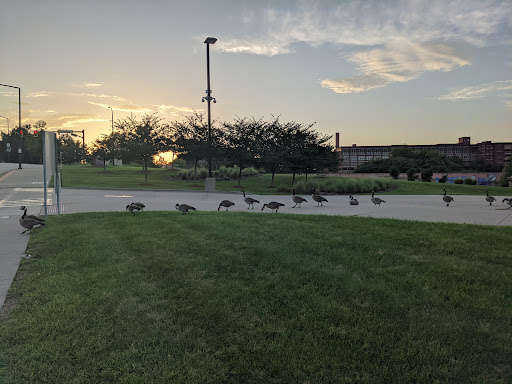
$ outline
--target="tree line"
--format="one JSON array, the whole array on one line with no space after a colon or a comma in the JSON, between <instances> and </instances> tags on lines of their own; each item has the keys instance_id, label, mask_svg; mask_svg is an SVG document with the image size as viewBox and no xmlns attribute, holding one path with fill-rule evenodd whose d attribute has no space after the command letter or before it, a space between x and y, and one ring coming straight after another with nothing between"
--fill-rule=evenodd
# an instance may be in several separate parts
<instances>
[{"instance_id":1,"label":"tree line","mask_svg":"<svg viewBox=\"0 0 512 384\"><path fill-rule=\"evenodd\" d=\"M66 134L59 135L57 149L61 161L66 164L80 162L85 159L89 162L99 159L104 164L115 159L120 159L125 163L137 162L143 166L147 183L148 167L153 166L154 156L171 150L196 173L198 165L208 160L211 149L212 168L238 166L240 180L243 168L256 167L272 174L272 183L276 173L291 172L294 180L297 173L337 171L338 163L334 149L330 143L331 137L318 132L314 128L314 124L304 124L293 121L283 122L278 116L269 119L243 118L236 118L231 122L213 122L211 129L212 144L210 148L208 142L208 123L203 114L195 113L181 121L167 122L155 114L145 115L138 119L133 117L117 120L114 131L97 139L89 146L83 147L82 142ZM3 161L18 162L17 149L20 142L23 147L23 162L34 163L42 163L42 134L35 138L33 134L35 126L42 132L47 124L42 121L32 126L28 125L21 127L24 133L22 141L19 128L15 128L9 135L4 135L2 143L12 142L13 149L11 153L1 152L5 154Z\"/></svg>"}]
</instances>

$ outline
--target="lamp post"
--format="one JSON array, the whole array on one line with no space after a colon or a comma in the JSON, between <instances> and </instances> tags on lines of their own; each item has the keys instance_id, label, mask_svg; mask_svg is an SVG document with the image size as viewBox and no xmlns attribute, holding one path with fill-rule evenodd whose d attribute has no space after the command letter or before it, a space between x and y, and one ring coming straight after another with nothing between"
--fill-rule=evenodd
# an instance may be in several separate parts
<instances>
[{"instance_id":1,"label":"lamp post","mask_svg":"<svg viewBox=\"0 0 512 384\"><path fill-rule=\"evenodd\" d=\"M206 44L207 66L207 88L206 92L207 96L202 98L202 102L207 101L208 105L208 156L209 170L208 177L212 178L212 157L211 148L212 144L211 135L211 100L216 104L216 99L211 97L210 80L210 76L209 53L209 45L214 43L218 40L213 37L207 37L204 43Z\"/></svg>"},{"instance_id":2,"label":"lamp post","mask_svg":"<svg viewBox=\"0 0 512 384\"><path fill-rule=\"evenodd\" d=\"M112 120L111 118L112 124L112 134L114 132L113 121L113 110L111 106L107 107L110 108L112 112Z\"/></svg>"},{"instance_id":3,"label":"lamp post","mask_svg":"<svg viewBox=\"0 0 512 384\"><path fill-rule=\"evenodd\" d=\"M114 133L113 120L113 109L110 105L108 108L110 108L112 112L112 121L111 119L112 125L112 134ZM115 165L115 161L113 156L112 161L112 167L116 166Z\"/></svg>"},{"instance_id":4,"label":"lamp post","mask_svg":"<svg viewBox=\"0 0 512 384\"><path fill-rule=\"evenodd\" d=\"M7 121L7 126L8 130L7 134L9 135L10 134L9 125L9 118L8 118L4 116L0 115L0 117L5 118Z\"/></svg>"},{"instance_id":5,"label":"lamp post","mask_svg":"<svg viewBox=\"0 0 512 384\"><path fill-rule=\"evenodd\" d=\"M12 88L16 88L18 89L19 97L19 127L21 131L21 91L20 87L12 86L10 85L0 84L0 86L4 86ZM22 157L22 140L21 138L18 150L19 156L19 168L17 169L22 169L21 163Z\"/></svg>"}]
</instances>

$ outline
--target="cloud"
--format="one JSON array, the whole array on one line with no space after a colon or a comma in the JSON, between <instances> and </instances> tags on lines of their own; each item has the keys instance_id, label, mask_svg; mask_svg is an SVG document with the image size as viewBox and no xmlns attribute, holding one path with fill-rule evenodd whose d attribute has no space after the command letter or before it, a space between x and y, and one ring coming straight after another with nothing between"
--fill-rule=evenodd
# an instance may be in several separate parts
<instances>
[{"instance_id":1,"label":"cloud","mask_svg":"<svg viewBox=\"0 0 512 384\"><path fill-rule=\"evenodd\" d=\"M512 80L508 80L504 81L498 81L481 85L474 86L462 88L441 96L437 99L444 100L454 101L469 100L482 99L491 95L497 95L502 96L511 97L506 91L512 92Z\"/></svg>"},{"instance_id":2,"label":"cloud","mask_svg":"<svg viewBox=\"0 0 512 384\"><path fill-rule=\"evenodd\" d=\"M138 105L130 103L129 104L114 106L116 105L111 105L100 103L93 102L89 101L88 103L92 105L95 105L106 109L110 109L111 106L114 111L115 111L139 113L148 113L152 112L152 110L143 106Z\"/></svg>"},{"instance_id":3,"label":"cloud","mask_svg":"<svg viewBox=\"0 0 512 384\"><path fill-rule=\"evenodd\" d=\"M83 114L78 113L74 114L61 114L51 117L47 122L47 126L52 127L52 129L65 128L71 128L79 126L81 124L95 122L105 122L110 120L100 118L99 116L91 114Z\"/></svg>"},{"instance_id":4,"label":"cloud","mask_svg":"<svg viewBox=\"0 0 512 384\"><path fill-rule=\"evenodd\" d=\"M154 105L158 110L160 113L164 114L168 113L172 117L176 117L181 115L179 114L191 114L197 111L196 109L191 108L187 107L183 107L171 105Z\"/></svg>"},{"instance_id":5,"label":"cloud","mask_svg":"<svg viewBox=\"0 0 512 384\"><path fill-rule=\"evenodd\" d=\"M120 102L126 102L127 100L126 98L118 96L101 94L81 93L74 93L73 96L82 96L96 98L104 99L108 99Z\"/></svg>"},{"instance_id":6,"label":"cloud","mask_svg":"<svg viewBox=\"0 0 512 384\"><path fill-rule=\"evenodd\" d=\"M89 82L84 81L77 83L73 84L73 86L81 88L95 88L103 86L104 83L102 82Z\"/></svg>"},{"instance_id":7,"label":"cloud","mask_svg":"<svg viewBox=\"0 0 512 384\"><path fill-rule=\"evenodd\" d=\"M462 66L469 65L469 62L456 53L452 48L443 44L424 44L403 40L390 43L384 48L374 49L369 51L357 52L348 56L347 60L357 66L359 74L350 78L335 80L326 79L321 81L322 87L330 89L336 93L357 93L364 92L396 82L406 82L420 77L423 73L431 71L451 71Z\"/></svg>"},{"instance_id":8,"label":"cloud","mask_svg":"<svg viewBox=\"0 0 512 384\"><path fill-rule=\"evenodd\" d=\"M47 97L51 95L51 93L46 91L40 91L36 92L33 92L26 95L25 97L30 98L32 98Z\"/></svg>"},{"instance_id":9,"label":"cloud","mask_svg":"<svg viewBox=\"0 0 512 384\"><path fill-rule=\"evenodd\" d=\"M285 10L270 8L258 15L251 14L251 20L258 19L250 24L259 25L261 29L236 36L221 36L215 47L222 51L232 53L245 53L270 56L293 53L295 43L305 43L315 47L328 43L343 46L373 46L384 45L389 42L406 38L419 43L436 42L462 42L479 47L504 43L509 39L509 33L512 23L512 3L498 0L481 1L477 0L454 1L440 0L358 1L354 0L337 3L320 1L301 1L296 8Z\"/></svg>"}]
</instances>

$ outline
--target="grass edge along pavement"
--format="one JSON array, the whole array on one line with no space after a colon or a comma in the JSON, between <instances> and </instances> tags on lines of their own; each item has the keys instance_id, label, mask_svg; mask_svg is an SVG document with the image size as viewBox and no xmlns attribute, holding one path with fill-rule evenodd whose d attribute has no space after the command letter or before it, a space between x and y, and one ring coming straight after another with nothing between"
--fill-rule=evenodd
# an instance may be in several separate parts
<instances>
[{"instance_id":1,"label":"grass edge along pavement","mask_svg":"<svg viewBox=\"0 0 512 384\"><path fill-rule=\"evenodd\" d=\"M326 383L469 382L503 383L512 381L512 322L512 289L508 280L512 273L510 250L512 235L510 228L317 215L254 215L236 212L198 212L188 215L171 212L145 212L134 217L123 212L75 214L48 218L49 225L32 234L27 251L33 257L23 260L0 321L0 383L36 382L40 383L139 382L281 383L296 382Z\"/></svg>"},{"instance_id":2,"label":"grass edge along pavement","mask_svg":"<svg viewBox=\"0 0 512 384\"><path fill-rule=\"evenodd\" d=\"M310 195L312 186L322 193L364 194L369 193L374 189L381 194L408 195L442 195L444 187L448 189L448 193L452 195L484 195L487 190L490 195L503 196L512 196L512 188L434 183L427 183L419 181L392 180L391 178L350 178L331 176L319 177L315 175L309 175L306 183L306 175L298 175L294 186L297 194ZM191 190L204 191L204 180L178 180L173 177L177 172L159 168L150 168L149 185L144 184L144 175L140 167L109 167L106 172L101 168L93 167L89 165L70 165L63 167L63 187L75 187L145 189ZM239 192L244 188L247 193L260 194L289 194L292 184L292 175L276 174L274 186L271 186L271 175L266 174L261 176L245 178L239 186L237 180L217 180L215 189L220 192Z\"/></svg>"}]
</instances>

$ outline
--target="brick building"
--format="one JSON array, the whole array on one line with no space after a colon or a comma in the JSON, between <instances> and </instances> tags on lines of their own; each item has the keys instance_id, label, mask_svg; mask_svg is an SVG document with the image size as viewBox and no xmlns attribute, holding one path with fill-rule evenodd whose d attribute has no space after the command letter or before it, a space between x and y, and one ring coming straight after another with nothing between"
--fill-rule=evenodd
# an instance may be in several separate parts
<instances>
[{"instance_id":1,"label":"brick building","mask_svg":"<svg viewBox=\"0 0 512 384\"><path fill-rule=\"evenodd\" d=\"M490 141L486 141L476 144L471 144L470 137L460 137L458 143L450 144L418 145L407 145L408 148L418 151L435 151L448 157L458 157L462 159L464 163L469 163L474 160L478 159L482 159L488 162L500 165L504 165L506 160L512 158L512 142L493 143ZM405 145L378 146L358 146L355 144L345 147L339 145L339 134L336 132L336 149L340 162L340 169L341 173L350 173L359 165L374 159L385 159L389 157L393 149L401 147Z\"/></svg>"}]
</instances>

